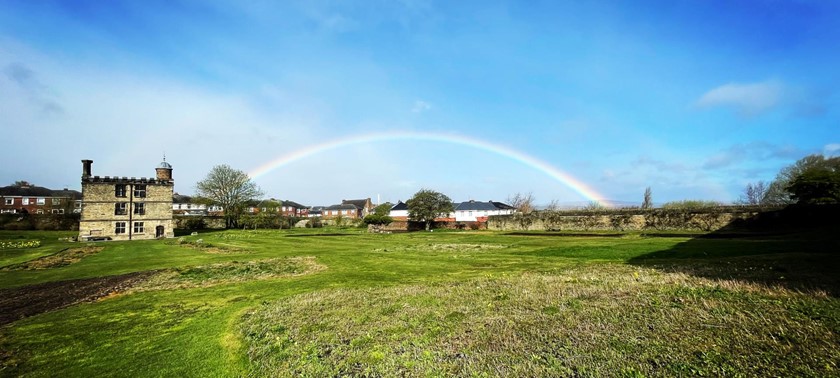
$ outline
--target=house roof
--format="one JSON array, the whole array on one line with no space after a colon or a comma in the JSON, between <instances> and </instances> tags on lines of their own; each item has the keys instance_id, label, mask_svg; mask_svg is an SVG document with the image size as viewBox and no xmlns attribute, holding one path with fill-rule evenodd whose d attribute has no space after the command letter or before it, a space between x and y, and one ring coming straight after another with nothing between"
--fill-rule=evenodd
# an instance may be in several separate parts
<instances>
[{"instance_id":1,"label":"house roof","mask_svg":"<svg viewBox=\"0 0 840 378\"><path fill-rule=\"evenodd\" d=\"M306 206L295 202L294 201L284 200L281 206L293 207L299 209L303 209L307 208Z\"/></svg>"},{"instance_id":2,"label":"house roof","mask_svg":"<svg viewBox=\"0 0 840 378\"><path fill-rule=\"evenodd\" d=\"M407 204L401 201L398 202L398 203L391 208L391 211L408 210Z\"/></svg>"},{"instance_id":3,"label":"house roof","mask_svg":"<svg viewBox=\"0 0 840 378\"><path fill-rule=\"evenodd\" d=\"M497 210L512 209L512 207L503 203L490 201L484 202L471 200L469 201L462 202L455 207L454 211L488 211Z\"/></svg>"},{"instance_id":4,"label":"house roof","mask_svg":"<svg viewBox=\"0 0 840 378\"><path fill-rule=\"evenodd\" d=\"M499 209L505 210L512 209L516 209L515 207L501 202L499 202L489 201L493 204Z\"/></svg>"},{"instance_id":5,"label":"house roof","mask_svg":"<svg viewBox=\"0 0 840 378\"><path fill-rule=\"evenodd\" d=\"M77 191L68 189L58 190L54 190L40 186L28 185L20 186L12 185L10 186L0 187L0 195L5 196L37 197L67 197L76 199L81 198L81 193Z\"/></svg>"},{"instance_id":6,"label":"house roof","mask_svg":"<svg viewBox=\"0 0 840 378\"><path fill-rule=\"evenodd\" d=\"M55 197L66 197L74 199L81 199L82 197L82 193L78 191L74 190L66 189L62 189L64 190L54 190L52 196Z\"/></svg>"},{"instance_id":7,"label":"house roof","mask_svg":"<svg viewBox=\"0 0 840 378\"><path fill-rule=\"evenodd\" d=\"M342 203L344 204L334 205L324 208L324 210L357 210L361 208L357 206L356 205L347 203L346 203Z\"/></svg>"},{"instance_id":8,"label":"house roof","mask_svg":"<svg viewBox=\"0 0 840 378\"><path fill-rule=\"evenodd\" d=\"M370 198L365 199L343 200L342 199L342 204L351 204L356 206L357 208L362 209L367 208L365 207L372 203L370 202Z\"/></svg>"}]
</instances>

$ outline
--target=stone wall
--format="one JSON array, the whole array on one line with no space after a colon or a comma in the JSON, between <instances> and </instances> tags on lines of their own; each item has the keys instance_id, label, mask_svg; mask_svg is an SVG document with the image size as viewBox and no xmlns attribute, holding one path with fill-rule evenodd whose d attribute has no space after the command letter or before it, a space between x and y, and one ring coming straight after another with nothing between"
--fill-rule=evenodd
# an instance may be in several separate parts
<instances>
[{"instance_id":1,"label":"stone wall","mask_svg":"<svg viewBox=\"0 0 840 378\"><path fill-rule=\"evenodd\" d=\"M732 206L706 209L631 209L584 211L540 211L524 214L490 216L487 224L489 230L518 231L686 231L716 231L726 227L749 221L765 211L778 210L765 208Z\"/></svg>"},{"instance_id":2,"label":"stone wall","mask_svg":"<svg viewBox=\"0 0 840 378\"><path fill-rule=\"evenodd\" d=\"M48 230L77 231L79 226L79 214L72 214L0 214L0 229L9 230Z\"/></svg>"}]
</instances>

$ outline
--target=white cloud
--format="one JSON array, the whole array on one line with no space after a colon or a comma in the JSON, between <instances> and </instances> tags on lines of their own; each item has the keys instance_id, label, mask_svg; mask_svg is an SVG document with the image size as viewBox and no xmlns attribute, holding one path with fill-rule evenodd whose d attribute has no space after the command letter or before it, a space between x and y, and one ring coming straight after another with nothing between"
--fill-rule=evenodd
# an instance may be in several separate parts
<instances>
[{"instance_id":1,"label":"white cloud","mask_svg":"<svg viewBox=\"0 0 840 378\"><path fill-rule=\"evenodd\" d=\"M829 157L836 156L840 156L840 143L832 143L825 146L824 147L824 155Z\"/></svg>"},{"instance_id":2,"label":"white cloud","mask_svg":"<svg viewBox=\"0 0 840 378\"><path fill-rule=\"evenodd\" d=\"M806 152L790 145L781 146L763 142L750 142L752 143L739 144L733 145L710 156L704 163L702 167L705 169L717 169L724 168L749 162L764 161L773 159L778 160L792 160L797 158L803 156Z\"/></svg>"},{"instance_id":3,"label":"white cloud","mask_svg":"<svg viewBox=\"0 0 840 378\"><path fill-rule=\"evenodd\" d=\"M776 80L769 80L764 82L741 84L743 83L730 83L715 88L707 92L695 103L699 108L728 107L734 108L741 116L754 116L771 111L781 105L784 99L786 88L782 83Z\"/></svg>"},{"instance_id":4,"label":"white cloud","mask_svg":"<svg viewBox=\"0 0 840 378\"><path fill-rule=\"evenodd\" d=\"M416 100L411 110L411 112L416 113L421 113L429 110L433 107L432 106L431 104L422 100Z\"/></svg>"}]
</instances>

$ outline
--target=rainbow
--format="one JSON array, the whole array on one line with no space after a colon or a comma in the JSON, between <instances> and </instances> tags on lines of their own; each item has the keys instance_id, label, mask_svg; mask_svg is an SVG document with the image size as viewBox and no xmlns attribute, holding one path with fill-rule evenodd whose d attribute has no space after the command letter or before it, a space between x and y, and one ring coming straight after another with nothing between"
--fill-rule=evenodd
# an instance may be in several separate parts
<instances>
[{"instance_id":1,"label":"rainbow","mask_svg":"<svg viewBox=\"0 0 840 378\"><path fill-rule=\"evenodd\" d=\"M418 140L440 142L466 146L500 155L521 163L547 175L568 187L588 200L605 203L604 196L599 193L581 181L543 161L534 157L510 148L481 140L462 136L447 134L416 132L404 132L385 132L351 136L330 141L300 149L278 157L255 168L248 173L251 178L256 179L278 168L308 157L327 151L352 145L399 140Z\"/></svg>"}]
</instances>

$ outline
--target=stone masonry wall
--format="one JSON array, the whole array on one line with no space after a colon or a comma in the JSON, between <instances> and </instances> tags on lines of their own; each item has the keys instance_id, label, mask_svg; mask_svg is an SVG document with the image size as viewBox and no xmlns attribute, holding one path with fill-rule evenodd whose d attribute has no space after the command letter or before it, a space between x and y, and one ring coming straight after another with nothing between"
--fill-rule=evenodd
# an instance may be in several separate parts
<instances>
[{"instance_id":1,"label":"stone masonry wall","mask_svg":"<svg viewBox=\"0 0 840 378\"><path fill-rule=\"evenodd\" d=\"M107 237L116 240L141 239L153 239L156 235L156 227L161 226L164 231L163 237L174 237L174 224L172 220L172 201L173 187L171 183L122 181L90 182L82 182L83 197L82 212L79 228L81 238L92 236ZM146 197L135 197L133 191L135 185L146 185ZM118 201L127 203L125 215L115 215L115 205ZM126 184L126 197L115 197L115 186L119 184ZM115 234L116 222L125 222L126 232L121 234ZM145 208L144 214L134 214L134 209L139 203L143 203ZM135 224L142 222L142 232L135 232Z\"/></svg>"},{"instance_id":2,"label":"stone masonry wall","mask_svg":"<svg viewBox=\"0 0 840 378\"><path fill-rule=\"evenodd\" d=\"M519 214L496 216L489 216L487 229L509 231L648 231L652 230L663 231L716 231L726 226L749 220L760 213L761 209L735 207L685 210L681 209L649 209L582 211L540 211L527 214Z\"/></svg>"}]
</instances>

